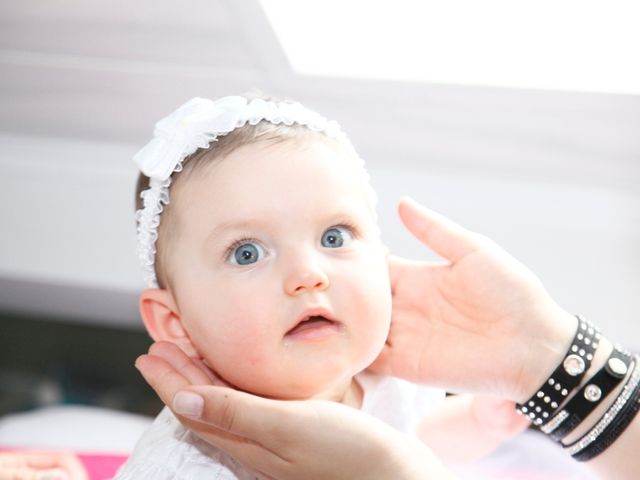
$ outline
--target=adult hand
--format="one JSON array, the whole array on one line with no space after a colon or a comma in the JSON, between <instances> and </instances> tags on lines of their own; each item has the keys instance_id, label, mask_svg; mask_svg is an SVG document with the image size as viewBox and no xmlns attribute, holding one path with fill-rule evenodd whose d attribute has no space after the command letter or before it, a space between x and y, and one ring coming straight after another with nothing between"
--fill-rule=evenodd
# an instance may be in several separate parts
<instances>
[{"instance_id":1,"label":"adult hand","mask_svg":"<svg viewBox=\"0 0 640 480\"><path fill-rule=\"evenodd\" d=\"M380 421L355 409L333 402L315 400L301 401L270 400L228 388L210 385L211 379L201 365L186 356L178 347L166 342L153 344L149 354L138 358L136 366L165 404L169 405L181 421L202 439L228 453L261 478L282 480L306 478L321 479L435 479L439 480L453 478L425 445L416 438L401 433Z\"/></svg>"},{"instance_id":2,"label":"adult hand","mask_svg":"<svg viewBox=\"0 0 640 480\"><path fill-rule=\"evenodd\" d=\"M79 459L73 453L63 452L23 451L10 451L8 452L0 452L0 480L88 480L88 475Z\"/></svg>"},{"instance_id":3,"label":"adult hand","mask_svg":"<svg viewBox=\"0 0 640 480\"><path fill-rule=\"evenodd\" d=\"M576 318L564 311L554 302L535 275L488 238L470 231L408 199L403 199L399 206L399 214L404 224L416 238L447 261L442 263L419 262L396 258L389 260L393 299L392 324L386 347L371 369L380 373L395 375L416 382L442 386L450 390L492 394L518 401L526 400L558 364L569 345L577 324Z\"/></svg>"}]
</instances>

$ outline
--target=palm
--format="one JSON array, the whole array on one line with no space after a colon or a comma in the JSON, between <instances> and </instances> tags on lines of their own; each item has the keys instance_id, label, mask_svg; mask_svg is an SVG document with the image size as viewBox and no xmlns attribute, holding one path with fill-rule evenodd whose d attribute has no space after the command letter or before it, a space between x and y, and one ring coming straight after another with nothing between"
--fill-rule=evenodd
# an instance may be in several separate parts
<instances>
[{"instance_id":1,"label":"palm","mask_svg":"<svg viewBox=\"0 0 640 480\"><path fill-rule=\"evenodd\" d=\"M488 239L465 231L464 246L458 238L459 245L448 243L438 252L448 257L450 263L437 265L394 258L390 259L393 299L392 325L386 348L371 368L418 382L434 384L450 389L491 393L512 394L510 387L518 383L521 365L527 355L526 346L532 323L525 320L536 317L549 316L559 308L548 295L536 276ZM445 240L443 234L436 238L433 232L418 231L416 235L422 235L432 242ZM408 224L409 229L415 230L416 226ZM495 384L498 377L503 384Z\"/></svg>"}]
</instances>

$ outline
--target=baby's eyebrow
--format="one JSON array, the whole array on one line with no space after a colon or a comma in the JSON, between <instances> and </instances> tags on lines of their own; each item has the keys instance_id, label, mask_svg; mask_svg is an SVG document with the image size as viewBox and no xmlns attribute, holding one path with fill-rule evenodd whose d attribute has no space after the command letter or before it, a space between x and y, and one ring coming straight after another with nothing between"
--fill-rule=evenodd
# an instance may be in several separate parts
<instances>
[{"instance_id":1,"label":"baby's eyebrow","mask_svg":"<svg viewBox=\"0 0 640 480\"><path fill-rule=\"evenodd\" d=\"M267 223L261 218L247 218L245 219L231 220L222 222L216 225L209 233L206 240L211 240L228 231L246 230L266 227Z\"/></svg>"}]
</instances>

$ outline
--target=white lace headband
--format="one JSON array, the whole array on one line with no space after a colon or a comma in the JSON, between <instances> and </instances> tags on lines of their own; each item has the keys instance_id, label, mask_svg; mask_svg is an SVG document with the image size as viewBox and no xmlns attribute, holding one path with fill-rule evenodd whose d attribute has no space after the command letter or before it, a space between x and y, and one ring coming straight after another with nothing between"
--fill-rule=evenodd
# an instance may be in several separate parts
<instances>
[{"instance_id":1,"label":"white lace headband","mask_svg":"<svg viewBox=\"0 0 640 480\"><path fill-rule=\"evenodd\" d=\"M353 146L336 121L329 120L297 103L274 102L256 99L250 101L240 96L228 96L214 101L202 98L193 98L156 124L154 131L154 138L134 156L134 161L145 176L149 177L149 188L141 193L143 207L136 212L138 245L138 254L147 285L152 289L158 286L155 270L156 241L158 237L158 227L163 206L169 204L169 191L172 173L181 171L185 158L194 153L200 148L206 148L219 136L227 134L237 128L243 127L247 123L254 125L264 120L274 124L291 125L295 123L324 134L339 141L355 154Z\"/></svg>"}]
</instances>

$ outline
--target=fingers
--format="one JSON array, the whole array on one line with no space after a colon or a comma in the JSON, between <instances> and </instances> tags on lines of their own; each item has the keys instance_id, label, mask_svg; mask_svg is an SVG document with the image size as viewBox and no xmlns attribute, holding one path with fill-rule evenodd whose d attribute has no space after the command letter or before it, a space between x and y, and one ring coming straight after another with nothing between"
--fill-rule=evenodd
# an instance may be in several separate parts
<instances>
[{"instance_id":1,"label":"fingers","mask_svg":"<svg viewBox=\"0 0 640 480\"><path fill-rule=\"evenodd\" d=\"M393 256L389 256L388 261L390 283L392 294L395 293L397 284L402 275L405 270L406 266L411 264L412 262L399 257Z\"/></svg>"},{"instance_id":2,"label":"fingers","mask_svg":"<svg viewBox=\"0 0 640 480\"><path fill-rule=\"evenodd\" d=\"M195 386L187 389L189 393L194 393L203 398L204 403L201 415L198 420L209 424L219 429L251 440L261 444L265 443L274 444L274 437L280 435L285 436L296 430L298 424L292 413L302 413L299 402L267 399L243 392L222 387L204 386ZM180 413L180 408L175 409Z\"/></svg>"},{"instance_id":3,"label":"fingers","mask_svg":"<svg viewBox=\"0 0 640 480\"><path fill-rule=\"evenodd\" d=\"M135 365L147 382L154 390L166 405L170 405L176 392L191 385L191 383L185 376L180 373L168 362L165 359L151 355L141 355L136 361Z\"/></svg>"},{"instance_id":4,"label":"fingers","mask_svg":"<svg viewBox=\"0 0 640 480\"><path fill-rule=\"evenodd\" d=\"M288 470L290 466L290 462L273 449L247 439L223 432L216 431L212 431L210 425L205 425L210 428L204 430L196 426L190 426L193 432L208 443L218 448L231 456L244 465L251 466L255 474L259 474L260 478L265 478L272 479L271 475L280 478L275 472L284 472Z\"/></svg>"},{"instance_id":5,"label":"fingers","mask_svg":"<svg viewBox=\"0 0 640 480\"><path fill-rule=\"evenodd\" d=\"M388 262L391 290L392 294L395 294L397 285L401 280L403 275L409 271L419 268L436 269L449 267L451 263L445 260L435 261L414 261L391 255L388 258Z\"/></svg>"},{"instance_id":6,"label":"fingers","mask_svg":"<svg viewBox=\"0 0 640 480\"><path fill-rule=\"evenodd\" d=\"M392 375L391 354L389 346L385 345L380 353L373 363L367 367L367 370L381 375Z\"/></svg>"},{"instance_id":7,"label":"fingers","mask_svg":"<svg viewBox=\"0 0 640 480\"><path fill-rule=\"evenodd\" d=\"M454 263L466 255L478 249L481 245L481 237L457 224L442 215L430 210L407 197L402 197L399 206L399 214L402 221L408 230L420 241L439 255Z\"/></svg>"},{"instance_id":8,"label":"fingers","mask_svg":"<svg viewBox=\"0 0 640 480\"><path fill-rule=\"evenodd\" d=\"M197 359L193 359L188 356L177 346L170 342L157 342L152 344L149 350L149 355L161 358L171 365L178 372L184 376L191 384L199 385L206 385L211 384L213 375L211 377L202 369L207 367L200 361L199 364Z\"/></svg>"},{"instance_id":9,"label":"fingers","mask_svg":"<svg viewBox=\"0 0 640 480\"><path fill-rule=\"evenodd\" d=\"M165 404L169 406L188 427L211 444L225 451L235 458L250 465L259 465L264 468L260 472L264 478L270 478L266 471L282 471L288 466L288 462L273 451L263 446L262 441L266 439L272 445L278 442L268 435L271 416L252 415L248 419L246 411L256 407L250 399L265 400L227 388L208 385L193 386L194 383L209 384L209 377L176 346L166 342L159 342L151 346L149 354L140 356L136 361L136 367ZM274 421L282 419L282 415L276 415Z\"/></svg>"}]
</instances>

